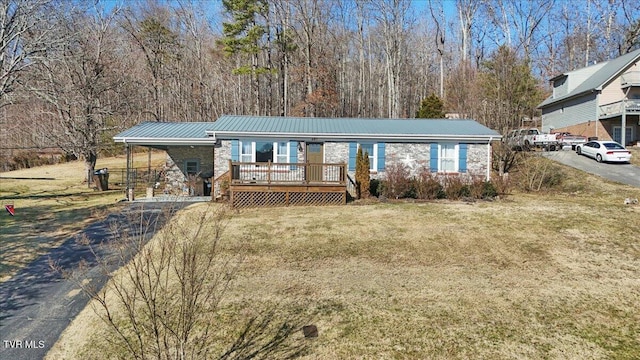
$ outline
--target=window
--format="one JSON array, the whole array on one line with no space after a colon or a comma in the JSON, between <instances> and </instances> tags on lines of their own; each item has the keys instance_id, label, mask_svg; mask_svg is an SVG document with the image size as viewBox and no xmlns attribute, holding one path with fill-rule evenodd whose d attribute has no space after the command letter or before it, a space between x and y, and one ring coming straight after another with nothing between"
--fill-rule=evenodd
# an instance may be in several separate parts
<instances>
[{"instance_id":1,"label":"window","mask_svg":"<svg viewBox=\"0 0 640 360\"><path fill-rule=\"evenodd\" d=\"M272 142L255 142L255 162L273 162L273 151L274 147Z\"/></svg>"},{"instance_id":2,"label":"window","mask_svg":"<svg viewBox=\"0 0 640 360\"><path fill-rule=\"evenodd\" d=\"M384 172L386 167L385 151L386 145L384 142L372 143L363 143L349 142L349 148L348 171L355 171L356 159L357 151L359 147L362 147L363 152L366 151L369 155L370 171L375 172Z\"/></svg>"},{"instance_id":3,"label":"window","mask_svg":"<svg viewBox=\"0 0 640 360\"><path fill-rule=\"evenodd\" d=\"M458 172L458 144L452 143L441 143L438 147L438 172Z\"/></svg>"},{"instance_id":4,"label":"window","mask_svg":"<svg viewBox=\"0 0 640 360\"><path fill-rule=\"evenodd\" d=\"M362 143L357 145L362 148L363 155L366 152L369 156L369 161L370 171L376 171L377 167L377 161L378 155L377 157L378 144L370 143Z\"/></svg>"},{"instance_id":5,"label":"window","mask_svg":"<svg viewBox=\"0 0 640 360\"><path fill-rule=\"evenodd\" d=\"M289 142L279 142L257 141L242 141L239 146L240 152L239 157L241 162L264 162L287 163L289 162L290 151Z\"/></svg>"},{"instance_id":6,"label":"window","mask_svg":"<svg viewBox=\"0 0 640 360\"><path fill-rule=\"evenodd\" d=\"M188 159L190 160L185 160L184 167L185 173L188 175L194 175L198 174L199 170L199 160L195 159Z\"/></svg>"},{"instance_id":7,"label":"window","mask_svg":"<svg viewBox=\"0 0 640 360\"><path fill-rule=\"evenodd\" d=\"M240 146L240 161L243 162L253 162L253 143L251 142L242 142Z\"/></svg>"},{"instance_id":8,"label":"window","mask_svg":"<svg viewBox=\"0 0 640 360\"><path fill-rule=\"evenodd\" d=\"M431 143L430 148L430 171L434 173L436 172L447 173L465 173L468 171L467 164L467 157L469 146L467 143Z\"/></svg>"},{"instance_id":9,"label":"window","mask_svg":"<svg viewBox=\"0 0 640 360\"><path fill-rule=\"evenodd\" d=\"M289 158L289 149L288 142L278 142L276 148L277 150L275 160L276 163L287 163Z\"/></svg>"}]
</instances>

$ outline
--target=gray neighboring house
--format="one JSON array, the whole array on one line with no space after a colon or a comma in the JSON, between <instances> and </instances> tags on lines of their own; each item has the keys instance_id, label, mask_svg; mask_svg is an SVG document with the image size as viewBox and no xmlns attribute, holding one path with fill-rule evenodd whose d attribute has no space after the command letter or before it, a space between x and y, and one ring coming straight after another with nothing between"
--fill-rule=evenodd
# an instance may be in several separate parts
<instances>
[{"instance_id":1,"label":"gray neighboring house","mask_svg":"<svg viewBox=\"0 0 640 360\"><path fill-rule=\"evenodd\" d=\"M608 61L599 63L583 68L561 74L551 79L553 90L552 95L537 106L542 112L542 130L546 132L566 132L608 140L614 140L627 145L639 144L640 138L640 49Z\"/></svg>"},{"instance_id":2,"label":"gray neighboring house","mask_svg":"<svg viewBox=\"0 0 640 360\"><path fill-rule=\"evenodd\" d=\"M478 177L485 180L490 179L491 165L491 142L501 140L501 135L473 120L417 119L308 118L296 117L240 116L224 115L214 122L188 123L145 122L131 128L114 137L114 141L129 145L150 147L167 151L167 184L169 193L176 190L193 195L209 195L206 190L210 183L214 198L219 195L225 179L229 178L233 184L251 186L258 192L275 192L274 184L283 184L301 191L303 184L306 191L320 191L323 185L340 186L332 190L344 193L355 174L355 157L359 145L369 153L371 178L384 179L386 170L393 165L403 165L413 176L425 171L436 175L449 176ZM288 193L281 196L290 198ZM242 191L250 191L246 186Z\"/></svg>"}]
</instances>

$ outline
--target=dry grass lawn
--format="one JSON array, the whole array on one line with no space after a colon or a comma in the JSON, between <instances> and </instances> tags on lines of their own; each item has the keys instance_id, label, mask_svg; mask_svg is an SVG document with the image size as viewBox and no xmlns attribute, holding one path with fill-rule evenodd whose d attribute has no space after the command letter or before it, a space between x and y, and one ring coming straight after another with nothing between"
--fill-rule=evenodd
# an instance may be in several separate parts
<instances>
[{"instance_id":1,"label":"dry grass lawn","mask_svg":"<svg viewBox=\"0 0 640 360\"><path fill-rule=\"evenodd\" d=\"M308 343L308 359L638 359L640 346L640 206L623 205L624 197L640 197L640 189L613 184L568 169L568 190L555 195L516 194L495 202L370 203L335 207L307 207L245 210L234 214L224 234L229 249L237 249L240 241L248 245L243 271L226 298L225 314L216 327L228 330L223 341L231 341L246 308L259 309L277 304L283 309L296 312L318 326L319 338L309 341L298 335L293 341ZM49 354L48 359L91 358L111 358L101 327L89 305L67 330ZM181 213L188 217L190 207Z\"/></svg>"},{"instance_id":2,"label":"dry grass lawn","mask_svg":"<svg viewBox=\"0 0 640 360\"><path fill-rule=\"evenodd\" d=\"M629 147L627 148L631 151L632 155L631 163L637 166L640 166L640 148L639 146L635 146L633 147Z\"/></svg>"},{"instance_id":3,"label":"dry grass lawn","mask_svg":"<svg viewBox=\"0 0 640 360\"><path fill-rule=\"evenodd\" d=\"M105 216L106 212L114 209L115 203L125 195L120 191L111 191L99 192L89 188L83 181L84 164L79 161L0 173L0 202L2 206L0 220L0 282L5 281L27 264L53 247L57 246L83 228L90 222ZM126 158L122 157L99 158L96 168L118 168L126 167ZM164 162L166 156L162 151L152 155L152 163L156 165ZM146 166L148 158L146 154L133 158L138 162L135 166ZM16 212L13 218L4 211L4 204L13 204ZM10 179L13 178L53 178L53 180L32 179Z\"/></svg>"}]
</instances>

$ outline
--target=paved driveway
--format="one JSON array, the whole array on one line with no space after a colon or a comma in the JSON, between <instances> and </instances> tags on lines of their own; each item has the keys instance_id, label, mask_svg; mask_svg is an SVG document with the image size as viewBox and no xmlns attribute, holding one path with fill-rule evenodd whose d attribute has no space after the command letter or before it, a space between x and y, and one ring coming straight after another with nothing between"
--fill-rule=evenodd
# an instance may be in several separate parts
<instances>
[{"instance_id":1,"label":"paved driveway","mask_svg":"<svg viewBox=\"0 0 640 360\"><path fill-rule=\"evenodd\" d=\"M63 331L88 302L88 298L71 282L50 269L49 260L55 261L65 269L73 269L83 260L88 262L90 268L88 277L95 286L101 287L107 280L103 273L95 264L95 258L91 253L88 246L78 244L74 237L34 261L8 281L0 284L0 359L25 360L42 359L57 340ZM135 224L128 222L129 216L132 212L143 216L152 223L157 219L157 226L148 226L147 235L151 236L168 218L173 212L162 211L168 207L181 207L186 204L174 203L148 203L144 204L132 204L120 213L110 215L105 219L92 224L83 231L90 243L95 245L112 240L109 229L114 220L120 224L129 223L131 229L136 228Z\"/></svg>"},{"instance_id":2,"label":"paved driveway","mask_svg":"<svg viewBox=\"0 0 640 360\"><path fill-rule=\"evenodd\" d=\"M588 157L579 155L569 149L553 152L542 152L542 155L561 163L613 181L637 187L640 187L640 167L629 164L617 163L599 163Z\"/></svg>"}]
</instances>

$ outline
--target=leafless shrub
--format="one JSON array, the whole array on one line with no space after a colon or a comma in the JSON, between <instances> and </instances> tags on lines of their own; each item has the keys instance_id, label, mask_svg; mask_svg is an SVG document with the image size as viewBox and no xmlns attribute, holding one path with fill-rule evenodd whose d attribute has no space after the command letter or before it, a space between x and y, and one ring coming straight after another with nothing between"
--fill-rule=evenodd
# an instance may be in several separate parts
<instances>
[{"instance_id":1,"label":"leafless shrub","mask_svg":"<svg viewBox=\"0 0 640 360\"><path fill-rule=\"evenodd\" d=\"M281 358L293 357L302 352L305 344L290 344L288 340L294 332L300 330L304 321L294 316L284 315L276 316L276 311L255 309L236 338L226 345L218 343L229 337L219 336L226 331L220 320L221 302L227 293L233 280L237 277L244 259L243 246L223 242L222 234L230 215L225 206L210 206L189 209L188 216L179 216L165 225L148 244L149 230L160 225L157 217L150 217L143 212L132 213L127 220L113 223L111 231L115 240L106 247L96 247L85 241L91 248L100 270L106 275L120 267L104 287L98 288L86 284L83 280L89 267L83 264L72 272L65 272L93 301L94 311L110 329L111 336L107 339L119 357L138 359L207 359L214 358L229 359L272 358L277 354ZM170 217L172 209L165 209L165 217ZM52 264L59 271L66 271ZM245 240L236 244L247 244Z\"/></svg>"},{"instance_id":2,"label":"leafless shrub","mask_svg":"<svg viewBox=\"0 0 640 360\"><path fill-rule=\"evenodd\" d=\"M494 184L497 194L503 196L510 194L512 190L513 186L509 173L504 173L502 174L494 174L492 177L492 183Z\"/></svg>"},{"instance_id":3,"label":"leafless shrub","mask_svg":"<svg viewBox=\"0 0 640 360\"><path fill-rule=\"evenodd\" d=\"M437 178L437 177L432 174L428 168L423 168L414 182L414 186L416 194L418 199L429 200L436 199L442 197L443 193L442 185Z\"/></svg>"},{"instance_id":4,"label":"leafless shrub","mask_svg":"<svg viewBox=\"0 0 640 360\"><path fill-rule=\"evenodd\" d=\"M457 200L463 197L469 196L469 188L461 178L462 177L456 175L456 176L443 176L444 190L447 199L453 200Z\"/></svg>"},{"instance_id":5,"label":"leafless shrub","mask_svg":"<svg viewBox=\"0 0 640 360\"><path fill-rule=\"evenodd\" d=\"M550 190L561 185L564 175L561 168L550 160L537 156L529 156L518 166L517 185L521 190L529 192L537 192L545 190Z\"/></svg>"},{"instance_id":6,"label":"leafless shrub","mask_svg":"<svg viewBox=\"0 0 640 360\"><path fill-rule=\"evenodd\" d=\"M492 147L492 151L493 159L492 164L493 170L501 174L503 173L507 173L517 168L517 167L523 160L527 156L525 152L520 151L516 151L512 146L504 142L497 142Z\"/></svg>"},{"instance_id":7,"label":"leafless shrub","mask_svg":"<svg viewBox=\"0 0 640 360\"><path fill-rule=\"evenodd\" d=\"M409 171L404 165L395 163L388 166L385 171L386 177L385 177L381 194L388 198L397 199L403 197L409 189L411 183Z\"/></svg>"}]
</instances>

